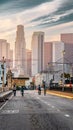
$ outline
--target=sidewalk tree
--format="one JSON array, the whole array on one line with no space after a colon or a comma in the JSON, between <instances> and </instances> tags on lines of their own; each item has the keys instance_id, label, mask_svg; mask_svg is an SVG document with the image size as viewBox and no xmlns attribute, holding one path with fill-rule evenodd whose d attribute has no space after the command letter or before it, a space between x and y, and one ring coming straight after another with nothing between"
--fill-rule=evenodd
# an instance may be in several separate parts
<instances>
[{"instance_id":1,"label":"sidewalk tree","mask_svg":"<svg viewBox=\"0 0 73 130\"><path fill-rule=\"evenodd\" d=\"M70 79L70 74L68 73L64 73L64 78ZM63 78L63 72L61 75L61 78Z\"/></svg>"}]
</instances>

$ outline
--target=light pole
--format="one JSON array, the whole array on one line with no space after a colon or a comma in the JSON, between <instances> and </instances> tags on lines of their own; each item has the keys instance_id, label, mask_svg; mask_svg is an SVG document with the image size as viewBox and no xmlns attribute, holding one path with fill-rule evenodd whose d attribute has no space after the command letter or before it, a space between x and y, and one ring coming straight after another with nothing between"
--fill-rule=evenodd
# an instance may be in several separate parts
<instances>
[{"instance_id":1,"label":"light pole","mask_svg":"<svg viewBox=\"0 0 73 130\"><path fill-rule=\"evenodd\" d=\"M4 63L5 61L3 56L2 63L2 70L3 68L2 77L3 81L2 84L3 92L4 90L4 85L5 87L4 82Z\"/></svg>"},{"instance_id":2,"label":"light pole","mask_svg":"<svg viewBox=\"0 0 73 130\"><path fill-rule=\"evenodd\" d=\"M65 50L62 51L63 57L63 84L62 91L64 91L64 84L65 80L64 75L64 60Z\"/></svg>"},{"instance_id":3,"label":"light pole","mask_svg":"<svg viewBox=\"0 0 73 130\"><path fill-rule=\"evenodd\" d=\"M72 92L73 92L73 88L71 80L71 77L73 77L72 70L72 64L70 64L70 87L72 88Z\"/></svg>"}]
</instances>

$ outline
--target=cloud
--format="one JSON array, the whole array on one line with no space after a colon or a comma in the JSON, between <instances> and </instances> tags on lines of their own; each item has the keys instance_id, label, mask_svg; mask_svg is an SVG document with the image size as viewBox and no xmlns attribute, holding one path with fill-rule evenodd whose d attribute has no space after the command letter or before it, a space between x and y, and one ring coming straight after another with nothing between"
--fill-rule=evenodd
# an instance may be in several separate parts
<instances>
[{"instance_id":1,"label":"cloud","mask_svg":"<svg viewBox=\"0 0 73 130\"><path fill-rule=\"evenodd\" d=\"M7 19L7 15L8 15L10 19L10 21L15 21L15 24L19 24L20 23L25 24L26 28L30 28L29 29L32 27L33 28L39 27L41 30L41 27L47 27L48 25L53 26L55 26L57 24L61 24L63 22L69 22L69 21L71 22L72 20L71 15L72 17L73 9L72 10L73 1L71 0L72 1L64 0L65 1L61 0L34 0L36 1L32 0L31 1L27 0L18 0L18 3L16 0L12 0L14 1L12 2L8 0L7 1L7 3L4 3L4 1L5 0L1 1L0 0L0 4L2 4L1 8L0 9L1 10L2 7L5 10L7 7L7 10L10 14L10 9L16 11L14 10L18 11L14 14L12 13L9 15L7 12L6 18L5 15L4 16L6 19L5 22ZM19 10L24 10L22 11ZM69 20L67 19L70 18ZM69 10L69 14L68 12ZM66 21L65 19L66 17ZM9 25L11 25L10 23ZM6 14L6 11L5 12Z\"/></svg>"},{"instance_id":2,"label":"cloud","mask_svg":"<svg viewBox=\"0 0 73 130\"><path fill-rule=\"evenodd\" d=\"M43 20L39 23L41 24L36 25L40 28L41 27L45 28L43 27L51 27L57 25L64 24L62 23L67 23L73 21L73 10L70 10L72 11L65 13L67 14L57 15L55 14L54 16L50 17L45 20Z\"/></svg>"},{"instance_id":3,"label":"cloud","mask_svg":"<svg viewBox=\"0 0 73 130\"><path fill-rule=\"evenodd\" d=\"M36 31L41 30L46 32L47 38L49 34L51 38L53 34L53 38L56 36L54 35L58 36L60 32L64 30L64 32L67 31L67 27L70 31L70 28L72 33L72 28L73 28L71 23L73 20L73 0L40 0L12 0L14 1L6 0L0 0L0 33L0 38L2 37L7 38L10 42L10 38L11 38L11 42L15 42L16 30L17 25L20 24L24 25L25 36L26 36L28 40L27 41L30 39L31 42L31 38L33 31ZM50 35L49 33L50 30Z\"/></svg>"},{"instance_id":4,"label":"cloud","mask_svg":"<svg viewBox=\"0 0 73 130\"><path fill-rule=\"evenodd\" d=\"M34 23L36 27L37 26L40 28L42 27L46 27L50 26L48 27L54 26L58 24L66 23L69 22L73 21L73 1L72 0L70 1L66 1L68 0L62 1L63 0L59 1L55 0L52 2L51 1L52 7L51 9L52 11L51 12L49 11L48 10L46 14L42 16L41 14L41 16L36 18L32 20L31 19L31 23ZM51 7L50 3L48 6L49 7L50 6ZM55 6L52 5L57 5ZM36 24L37 21L37 25ZM39 25L38 23L39 21Z\"/></svg>"},{"instance_id":5,"label":"cloud","mask_svg":"<svg viewBox=\"0 0 73 130\"><path fill-rule=\"evenodd\" d=\"M0 5L1 5L0 9L0 13L5 14L9 13L7 14L14 13L21 12L21 11L30 9L37 6L42 4L43 3L49 2L53 0L11 0L13 1L7 0L2 0L4 1L0 0Z\"/></svg>"},{"instance_id":6,"label":"cloud","mask_svg":"<svg viewBox=\"0 0 73 130\"><path fill-rule=\"evenodd\" d=\"M13 26L17 26L15 25L22 23L20 24L25 24L25 26L29 28L29 27L33 26L31 27L35 26L34 22L32 25L30 21L35 18L42 15L42 16L46 14L48 8L48 6L49 6L49 10L48 11L52 12L50 11L52 11L50 6L49 5L50 2L50 0L48 3L44 3L40 5L37 7L35 7L31 9L23 10L25 11L14 13L16 14L11 13L10 16L7 12L7 15L4 15L0 16L1 22L1 23L4 22L3 26L1 27L5 26L3 27L5 28L9 27L8 28L11 26L12 27ZM4 5L3 3L3 7L4 6L7 4L7 8L8 7L10 3L7 3ZM41 1L40 2L41 4Z\"/></svg>"}]
</instances>

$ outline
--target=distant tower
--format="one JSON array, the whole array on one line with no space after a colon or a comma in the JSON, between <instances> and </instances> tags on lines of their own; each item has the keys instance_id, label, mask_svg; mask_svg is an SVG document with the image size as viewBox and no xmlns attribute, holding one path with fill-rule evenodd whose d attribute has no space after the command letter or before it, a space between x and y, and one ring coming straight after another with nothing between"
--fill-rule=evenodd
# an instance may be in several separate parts
<instances>
[{"instance_id":1,"label":"distant tower","mask_svg":"<svg viewBox=\"0 0 73 130\"><path fill-rule=\"evenodd\" d=\"M46 70L48 66L48 63L52 62L52 42L44 42L44 70Z\"/></svg>"},{"instance_id":2,"label":"distant tower","mask_svg":"<svg viewBox=\"0 0 73 130\"><path fill-rule=\"evenodd\" d=\"M15 49L15 66L18 70L18 74L24 76L26 75L26 69L27 71L26 66L26 45L24 35L24 26L22 25L18 25L17 28L16 36Z\"/></svg>"},{"instance_id":3,"label":"distant tower","mask_svg":"<svg viewBox=\"0 0 73 130\"><path fill-rule=\"evenodd\" d=\"M32 54L31 50L27 50L27 75L31 77L31 54Z\"/></svg>"},{"instance_id":4,"label":"distant tower","mask_svg":"<svg viewBox=\"0 0 73 130\"><path fill-rule=\"evenodd\" d=\"M33 76L38 73L42 71L43 71L44 67L44 32L39 32L41 31L37 32L34 32L32 38L32 76Z\"/></svg>"}]
</instances>

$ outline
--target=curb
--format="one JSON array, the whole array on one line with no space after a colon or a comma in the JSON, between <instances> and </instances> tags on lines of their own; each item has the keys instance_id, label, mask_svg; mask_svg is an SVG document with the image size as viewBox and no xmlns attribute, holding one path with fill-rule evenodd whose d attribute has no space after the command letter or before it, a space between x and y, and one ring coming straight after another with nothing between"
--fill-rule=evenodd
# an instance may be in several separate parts
<instances>
[{"instance_id":1,"label":"curb","mask_svg":"<svg viewBox=\"0 0 73 130\"><path fill-rule=\"evenodd\" d=\"M48 94L61 97L71 99L73 99L73 97L65 95L59 94L52 92L48 92L47 90L47 94Z\"/></svg>"}]
</instances>

